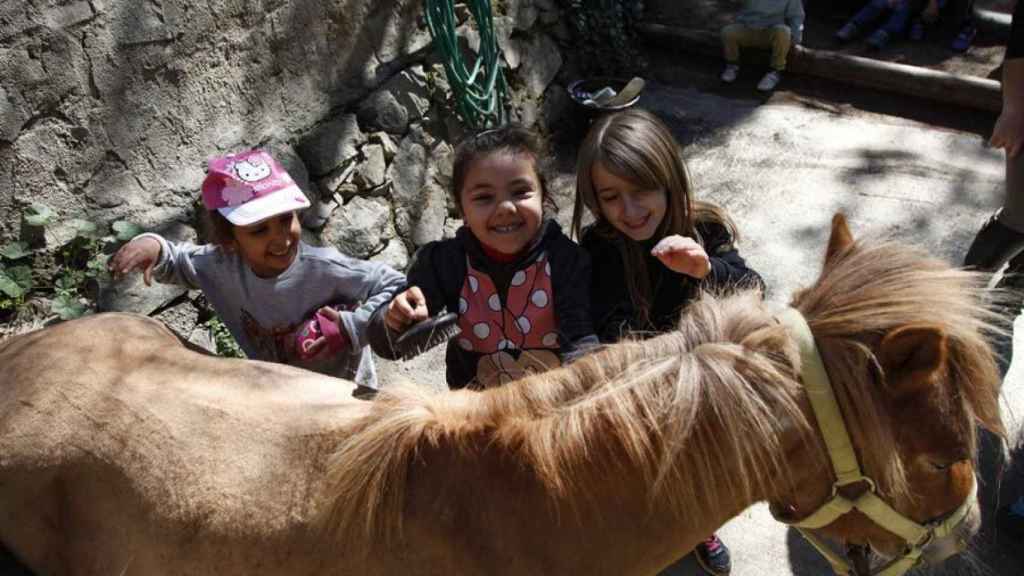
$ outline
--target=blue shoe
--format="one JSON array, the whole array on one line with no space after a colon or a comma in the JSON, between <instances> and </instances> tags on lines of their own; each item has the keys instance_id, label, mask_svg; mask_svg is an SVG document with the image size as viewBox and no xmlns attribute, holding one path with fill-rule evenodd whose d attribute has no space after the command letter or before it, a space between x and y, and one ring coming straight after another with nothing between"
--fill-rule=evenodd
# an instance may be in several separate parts
<instances>
[{"instance_id":1,"label":"blue shoe","mask_svg":"<svg viewBox=\"0 0 1024 576\"><path fill-rule=\"evenodd\" d=\"M731 571L731 561L729 551L725 544L714 533L695 548L695 557L697 562L705 572L713 576L727 576Z\"/></svg>"},{"instance_id":2,"label":"blue shoe","mask_svg":"<svg viewBox=\"0 0 1024 576\"><path fill-rule=\"evenodd\" d=\"M842 43L848 42L858 35L859 30L855 24L851 22L848 22L835 33L834 36L836 40Z\"/></svg>"},{"instance_id":3,"label":"blue shoe","mask_svg":"<svg viewBox=\"0 0 1024 576\"><path fill-rule=\"evenodd\" d=\"M974 40L977 34L977 29L972 22L962 27L960 31L951 44L951 49L957 53L964 53L968 51Z\"/></svg>"}]
</instances>

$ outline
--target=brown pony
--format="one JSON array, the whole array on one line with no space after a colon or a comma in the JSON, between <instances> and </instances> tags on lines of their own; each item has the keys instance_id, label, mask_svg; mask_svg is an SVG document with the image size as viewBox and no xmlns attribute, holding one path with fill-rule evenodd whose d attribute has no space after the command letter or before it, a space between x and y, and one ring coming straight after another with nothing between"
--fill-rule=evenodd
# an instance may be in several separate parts
<instances>
[{"instance_id":1,"label":"brown pony","mask_svg":"<svg viewBox=\"0 0 1024 576\"><path fill-rule=\"evenodd\" d=\"M0 345L0 541L37 574L114 575L224 575L546 574L653 575L751 503L766 500L795 518L809 513L830 495L833 477L800 380L800 357L792 337L754 293L719 298L708 296L688 309L676 331L653 339L615 345L561 369L484 392L440 393L410 384L391 385L372 403L351 398L352 384L279 365L208 357L189 350L156 321L128 315L100 315L17 337ZM894 244L853 245L844 221L837 217L822 277L793 300L814 331L864 471L875 479L880 496L917 523L944 517L971 493L976 421L1001 434L997 402L997 371L983 332L989 329L977 277ZM824 528L826 536L893 554L901 543L855 511ZM925 553L938 559L945 554L939 541Z\"/></svg>"}]
</instances>

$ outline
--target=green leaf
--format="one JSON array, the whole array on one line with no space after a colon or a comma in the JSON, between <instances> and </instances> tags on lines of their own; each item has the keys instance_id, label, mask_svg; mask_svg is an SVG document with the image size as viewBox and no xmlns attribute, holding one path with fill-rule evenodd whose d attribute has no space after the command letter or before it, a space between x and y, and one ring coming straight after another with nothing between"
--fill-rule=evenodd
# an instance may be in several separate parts
<instances>
[{"instance_id":1,"label":"green leaf","mask_svg":"<svg viewBox=\"0 0 1024 576\"><path fill-rule=\"evenodd\" d=\"M107 267L110 256L102 253L99 253L87 262L86 269L87 275L94 278L108 278L108 267Z\"/></svg>"},{"instance_id":2,"label":"green leaf","mask_svg":"<svg viewBox=\"0 0 1024 576\"><path fill-rule=\"evenodd\" d=\"M26 209L25 216L25 222L31 226L41 227L45 226L53 221L57 214L49 207L43 204L33 204Z\"/></svg>"},{"instance_id":3,"label":"green leaf","mask_svg":"<svg viewBox=\"0 0 1024 576\"><path fill-rule=\"evenodd\" d=\"M69 222L69 224L76 229L77 236L87 239L94 240L102 238L104 233L96 223L87 220L79 219L74 219Z\"/></svg>"},{"instance_id":4,"label":"green leaf","mask_svg":"<svg viewBox=\"0 0 1024 576\"><path fill-rule=\"evenodd\" d=\"M9 268L6 272L7 276L13 280L23 291L25 293L31 291L34 285L33 276L31 267L22 265Z\"/></svg>"},{"instance_id":5,"label":"green leaf","mask_svg":"<svg viewBox=\"0 0 1024 576\"><path fill-rule=\"evenodd\" d=\"M69 294L58 294L51 303L51 310L59 316L63 320L68 320L80 317L86 313L87 309L79 300L77 297Z\"/></svg>"},{"instance_id":6,"label":"green leaf","mask_svg":"<svg viewBox=\"0 0 1024 576\"><path fill-rule=\"evenodd\" d=\"M143 229L138 225L128 221L117 221L112 224L112 228L115 233L118 240L123 241L128 241L143 232Z\"/></svg>"},{"instance_id":7,"label":"green leaf","mask_svg":"<svg viewBox=\"0 0 1024 576\"><path fill-rule=\"evenodd\" d=\"M23 296L26 291L12 278L5 271L0 271L0 291L12 298L19 298Z\"/></svg>"},{"instance_id":8,"label":"green leaf","mask_svg":"<svg viewBox=\"0 0 1024 576\"><path fill-rule=\"evenodd\" d=\"M0 248L0 255L10 260L15 260L26 257L31 254L28 244L24 242L17 241L12 243L7 244Z\"/></svg>"}]
</instances>

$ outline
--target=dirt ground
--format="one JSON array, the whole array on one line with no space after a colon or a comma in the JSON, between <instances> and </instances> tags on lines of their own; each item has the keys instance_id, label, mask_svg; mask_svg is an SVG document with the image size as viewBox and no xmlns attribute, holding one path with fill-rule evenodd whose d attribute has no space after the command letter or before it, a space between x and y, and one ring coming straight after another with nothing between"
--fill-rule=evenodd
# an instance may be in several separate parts
<instances>
[{"instance_id":1,"label":"dirt ground","mask_svg":"<svg viewBox=\"0 0 1024 576\"><path fill-rule=\"evenodd\" d=\"M953 53L949 46L957 30L956 22L941 21L923 42L912 42L906 38L896 38L883 51L874 51L857 41L840 46L833 39L833 34L851 14L850 10L837 6L841 4L856 6L868 1L836 2L832 0L803 0L809 14L805 23L804 44L810 48L825 49L892 62L925 67L957 74L997 79L1005 48L1005 41L990 33L983 27L970 50L964 54ZM686 0L668 7L661 7L655 16L659 23L716 31L731 21L744 4L744 0ZM994 12L1009 13L1012 9L1012 2L1005 0L976 0L975 8ZM825 9L818 6L827 2L834 8Z\"/></svg>"}]
</instances>

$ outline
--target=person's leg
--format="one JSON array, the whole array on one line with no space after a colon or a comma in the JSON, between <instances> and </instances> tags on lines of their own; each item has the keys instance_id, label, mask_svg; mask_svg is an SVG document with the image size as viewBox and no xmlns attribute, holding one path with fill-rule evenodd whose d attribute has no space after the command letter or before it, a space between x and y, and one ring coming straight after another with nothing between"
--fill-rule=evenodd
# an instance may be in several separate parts
<instances>
[{"instance_id":1,"label":"person's leg","mask_svg":"<svg viewBox=\"0 0 1024 576\"><path fill-rule=\"evenodd\" d=\"M1016 158L1006 158L1006 178L1003 205L981 228L972 242L964 261L964 266L984 271L995 272L1006 262L1016 256L1024 250L1024 153L1020 153Z\"/></svg>"},{"instance_id":2,"label":"person's leg","mask_svg":"<svg viewBox=\"0 0 1024 576\"><path fill-rule=\"evenodd\" d=\"M768 30L768 40L770 44L771 52L771 58L770 65L772 69L780 72L786 69L787 57L791 47L791 31L788 25L777 25Z\"/></svg>"},{"instance_id":3,"label":"person's leg","mask_svg":"<svg viewBox=\"0 0 1024 576\"><path fill-rule=\"evenodd\" d=\"M881 27L890 37L894 37L902 33L906 28L911 12L911 4L909 0L903 0L893 6L889 16Z\"/></svg>"},{"instance_id":4,"label":"person's leg","mask_svg":"<svg viewBox=\"0 0 1024 576\"><path fill-rule=\"evenodd\" d=\"M966 52L970 47L977 34L977 29L974 19L974 0L958 0L954 6L956 9L955 16L959 22L958 27L958 32L950 46L953 51L960 53Z\"/></svg>"},{"instance_id":5,"label":"person's leg","mask_svg":"<svg viewBox=\"0 0 1024 576\"><path fill-rule=\"evenodd\" d=\"M990 220L978 235L968 254L967 260L978 260L975 247L986 234L989 241L1002 232L1002 245L984 254L989 258L980 269L994 271L1001 265L1004 258L1011 258L996 287L1006 292L999 302L1000 312L1007 320L1009 333L995 335L992 343L1002 375L1006 375L1013 356L1013 340L1012 323L1021 311L1021 305L1024 300L1024 154L1019 154L1016 158L1006 158L1006 195L1003 208Z\"/></svg>"},{"instance_id":6,"label":"person's leg","mask_svg":"<svg viewBox=\"0 0 1024 576\"><path fill-rule=\"evenodd\" d=\"M864 28L874 22L888 7L887 0L870 0L866 5L851 18L850 22L859 28Z\"/></svg>"},{"instance_id":7,"label":"person's leg","mask_svg":"<svg viewBox=\"0 0 1024 576\"><path fill-rule=\"evenodd\" d=\"M740 54L740 38L744 35L745 27L741 24L733 23L722 28L721 33L724 55L727 64L733 64L738 65Z\"/></svg>"}]
</instances>

